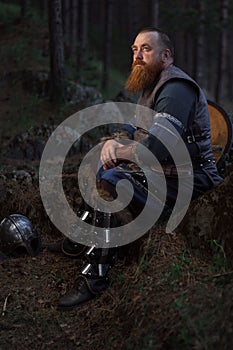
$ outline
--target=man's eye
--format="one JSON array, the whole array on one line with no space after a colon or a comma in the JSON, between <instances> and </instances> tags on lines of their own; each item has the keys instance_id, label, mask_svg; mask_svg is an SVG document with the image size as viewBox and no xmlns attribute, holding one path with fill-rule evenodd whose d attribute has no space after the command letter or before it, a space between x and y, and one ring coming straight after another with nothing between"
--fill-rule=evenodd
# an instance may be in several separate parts
<instances>
[{"instance_id":1,"label":"man's eye","mask_svg":"<svg viewBox=\"0 0 233 350\"><path fill-rule=\"evenodd\" d=\"M150 47L143 47L143 49L141 50L146 51L150 51Z\"/></svg>"}]
</instances>

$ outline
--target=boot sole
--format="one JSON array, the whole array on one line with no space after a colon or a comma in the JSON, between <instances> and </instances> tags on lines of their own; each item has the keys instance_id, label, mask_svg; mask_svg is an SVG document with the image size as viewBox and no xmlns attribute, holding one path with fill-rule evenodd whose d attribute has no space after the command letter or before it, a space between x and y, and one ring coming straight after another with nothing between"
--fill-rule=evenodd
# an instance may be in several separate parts
<instances>
[{"instance_id":1,"label":"boot sole","mask_svg":"<svg viewBox=\"0 0 233 350\"><path fill-rule=\"evenodd\" d=\"M57 310L60 311L71 311L78 308L79 307L85 306L83 305L89 302L95 298L94 294L93 297L89 298L91 299L85 300L83 301L78 304L71 306L57 306Z\"/></svg>"}]
</instances>

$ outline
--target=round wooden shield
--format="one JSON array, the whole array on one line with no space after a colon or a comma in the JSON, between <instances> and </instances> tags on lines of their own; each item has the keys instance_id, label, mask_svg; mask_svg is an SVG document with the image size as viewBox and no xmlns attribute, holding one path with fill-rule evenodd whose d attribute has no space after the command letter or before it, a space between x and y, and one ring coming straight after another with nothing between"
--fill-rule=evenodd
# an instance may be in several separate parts
<instances>
[{"instance_id":1,"label":"round wooden shield","mask_svg":"<svg viewBox=\"0 0 233 350\"><path fill-rule=\"evenodd\" d=\"M232 123L227 113L220 106L213 102L208 100L208 106L210 118L211 137L211 141L213 149L214 157L218 166L224 159L224 155L230 152L232 141Z\"/></svg>"}]
</instances>

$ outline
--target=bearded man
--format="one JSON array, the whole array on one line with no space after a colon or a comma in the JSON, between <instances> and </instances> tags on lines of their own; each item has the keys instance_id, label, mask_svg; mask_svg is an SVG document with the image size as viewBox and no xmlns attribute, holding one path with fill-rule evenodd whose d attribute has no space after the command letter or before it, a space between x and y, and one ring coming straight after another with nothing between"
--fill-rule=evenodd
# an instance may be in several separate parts
<instances>
[{"instance_id":1,"label":"bearded man","mask_svg":"<svg viewBox=\"0 0 233 350\"><path fill-rule=\"evenodd\" d=\"M179 68L174 65L174 49L169 37L161 31L155 28L145 28L138 33L132 46L133 58L132 70L125 87L129 91L136 93L143 91L137 104L152 109L155 113L155 118L149 119L150 125L143 129L143 123L148 122L142 114L137 116L124 129L129 139L137 141L132 144L125 144L120 137L108 139L103 145L100 158L102 165L98 175L100 187L113 198L118 197L115 187L118 181L126 178L131 181L134 188L134 195L128 208L134 218L140 213L147 199L146 191L143 191L143 180L135 179L134 174L128 171L128 159L136 163L145 162L144 154L138 144L144 145L159 161L163 167L167 186L166 205L164 211L165 215L174 206L177 197L178 179L177 170L165 144L169 144L175 150L181 140L185 143L192 162L193 172L193 180L192 198L195 198L213 187L221 183L222 179L219 175L214 161L210 136L210 126L207 101L202 90L194 80ZM78 278L73 289L59 301L58 307L63 310L69 310L94 297L107 288L109 283L108 272L113 265L117 256L116 249L110 248L104 256L99 248L87 251L88 261ZM50 246L50 250L61 251L67 255L78 256L84 252L84 247L67 239ZM180 136L180 139L175 135L169 125L173 126ZM151 214L157 205L155 200L151 205ZM151 172L156 171L151 165ZM122 166L119 172L119 162ZM101 274L99 268L101 264Z\"/></svg>"}]
</instances>

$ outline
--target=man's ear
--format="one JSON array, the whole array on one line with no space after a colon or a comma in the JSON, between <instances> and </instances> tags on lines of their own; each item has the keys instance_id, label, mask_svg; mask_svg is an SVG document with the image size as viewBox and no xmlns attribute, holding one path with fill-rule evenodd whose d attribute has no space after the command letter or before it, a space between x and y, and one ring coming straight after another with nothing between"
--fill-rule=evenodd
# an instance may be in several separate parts
<instances>
[{"instance_id":1,"label":"man's ear","mask_svg":"<svg viewBox=\"0 0 233 350\"><path fill-rule=\"evenodd\" d=\"M169 49L165 49L162 53L162 58L163 62L166 62L170 57L171 59L171 51Z\"/></svg>"}]
</instances>

